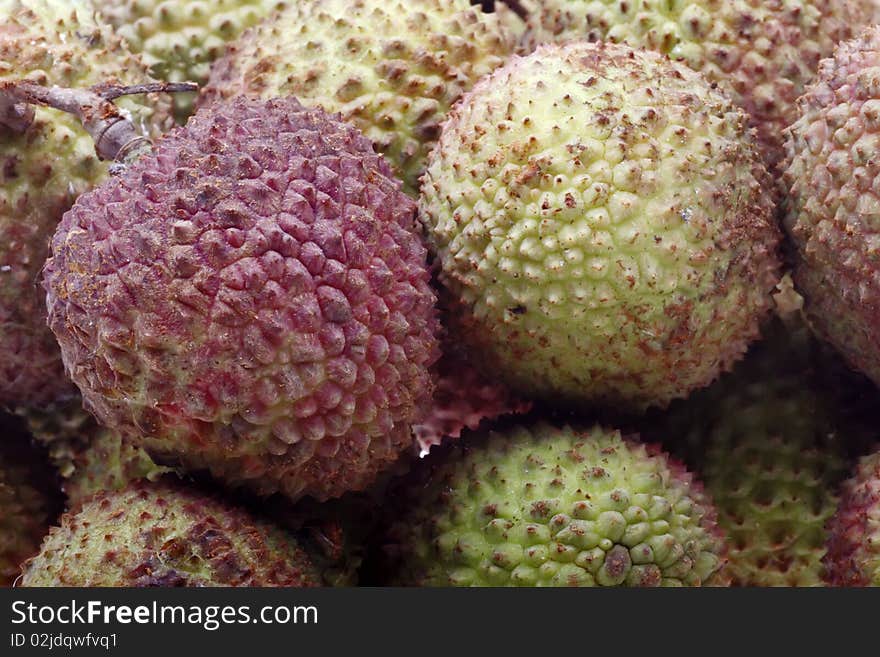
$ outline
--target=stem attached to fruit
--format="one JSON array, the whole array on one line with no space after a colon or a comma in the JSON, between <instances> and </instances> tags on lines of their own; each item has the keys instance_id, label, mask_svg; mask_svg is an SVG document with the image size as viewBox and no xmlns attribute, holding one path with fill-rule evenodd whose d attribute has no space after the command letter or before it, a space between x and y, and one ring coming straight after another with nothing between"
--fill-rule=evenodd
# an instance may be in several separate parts
<instances>
[{"instance_id":1,"label":"stem attached to fruit","mask_svg":"<svg viewBox=\"0 0 880 657\"><path fill-rule=\"evenodd\" d=\"M129 86L101 85L88 89L73 89L54 86L47 87L23 80L0 83L0 126L19 133L26 131L34 119L33 105L41 105L67 112L79 118L84 128L94 140L98 157L103 160L112 160L124 164L132 161L151 148L152 144L146 136L140 134L129 118L111 101L121 96L157 92L172 93L197 90L197 85L190 83L157 83Z\"/></svg>"}]
</instances>

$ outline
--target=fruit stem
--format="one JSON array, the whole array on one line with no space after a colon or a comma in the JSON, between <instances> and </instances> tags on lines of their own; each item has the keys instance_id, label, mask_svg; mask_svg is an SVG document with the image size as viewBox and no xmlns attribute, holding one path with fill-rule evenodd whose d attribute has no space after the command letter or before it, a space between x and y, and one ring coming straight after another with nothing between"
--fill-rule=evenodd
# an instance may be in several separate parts
<instances>
[{"instance_id":1,"label":"fruit stem","mask_svg":"<svg viewBox=\"0 0 880 657\"><path fill-rule=\"evenodd\" d=\"M99 85L90 89L78 89L42 86L28 81L21 80L0 83L0 125L16 132L24 132L34 120L33 105L41 105L67 112L77 117L94 141L97 155L101 160L112 160L126 165L151 149L152 144L148 138L140 134L126 113L111 101L123 95L161 92L172 93L197 90L197 85L190 83L153 83L129 86L109 85Z\"/></svg>"}]
</instances>

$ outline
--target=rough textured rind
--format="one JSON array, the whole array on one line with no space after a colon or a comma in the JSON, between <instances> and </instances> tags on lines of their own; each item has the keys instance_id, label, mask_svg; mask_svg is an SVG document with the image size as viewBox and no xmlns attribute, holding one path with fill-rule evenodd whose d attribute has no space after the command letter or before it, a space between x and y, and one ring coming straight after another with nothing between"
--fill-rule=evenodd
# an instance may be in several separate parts
<instances>
[{"instance_id":1,"label":"rough textured rind","mask_svg":"<svg viewBox=\"0 0 880 657\"><path fill-rule=\"evenodd\" d=\"M880 451L862 458L853 477L844 484L839 507L828 525L828 536L827 553L824 560L826 568L826 581L833 586L880 586Z\"/></svg>"},{"instance_id":2,"label":"rough textured rind","mask_svg":"<svg viewBox=\"0 0 880 657\"><path fill-rule=\"evenodd\" d=\"M282 9L289 3L284 0L211 0L207 2L194 2L186 0L92 0L102 16L128 44L133 52L143 54L144 59L157 79L174 82L191 81L203 85L207 82L211 63L225 52L227 45L247 29L275 11ZM194 97L177 94L175 98L176 113L182 119L191 115Z\"/></svg>"},{"instance_id":3,"label":"rough textured rind","mask_svg":"<svg viewBox=\"0 0 880 657\"><path fill-rule=\"evenodd\" d=\"M539 424L530 428L518 427L501 433L473 434L428 457L400 496L406 505L389 532L387 548L398 563L397 582L408 585L465 586L638 586L723 584L718 574L724 563L724 541L715 524L715 512L701 487L681 465L669 459L656 448L622 438L620 433L595 427L589 431Z\"/></svg>"},{"instance_id":4,"label":"rough textured rind","mask_svg":"<svg viewBox=\"0 0 880 657\"><path fill-rule=\"evenodd\" d=\"M850 37L872 20L873 0L629 0L536 0L523 48L529 52L539 42L574 39L605 40L658 51L703 73L710 81L723 85L747 112L758 131L768 163L775 166L783 157L782 132L796 117L795 101L813 79L820 59L829 56L837 43Z\"/></svg>"},{"instance_id":5,"label":"rough textured rind","mask_svg":"<svg viewBox=\"0 0 880 657\"><path fill-rule=\"evenodd\" d=\"M848 446L866 429L844 412L843 390L828 388L834 385L805 328L796 328L790 332L774 326L770 339L755 346L743 362L707 389L670 408L656 432L667 434L666 443L674 454L681 456L701 477L718 510L718 523L728 536L729 560L725 572L737 586L821 586L826 538L825 525L837 506L836 489L848 470Z\"/></svg>"},{"instance_id":6,"label":"rough textured rind","mask_svg":"<svg viewBox=\"0 0 880 657\"><path fill-rule=\"evenodd\" d=\"M74 389L64 375L57 343L47 328L44 296L38 285L39 273L47 255L50 237L62 215L78 195L107 178L107 164L98 160L93 142L75 117L55 110L36 107L34 122L20 135L0 126L0 406L41 405L70 394ZM88 2L63 0L0 0L0 82L25 78L39 83L84 88L99 83L133 84L151 81L146 67L123 47L117 38L96 23ZM139 127L158 133L168 123L168 101L137 96L119 100Z\"/></svg>"},{"instance_id":7,"label":"rough textured rind","mask_svg":"<svg viewBox=\"0 0 880 657\"><path fill-rule=\"evenodd\" d=\"M799 102L800 118L789 128L786 144L788 159L783 181L788 194L785 225L796 248L795 286L803 296L811 325L840 351L851 365L880 385L880 268L876 265L880 243L880 161L876 156L880 140L880 29L872 28L855 40L840 45L833 58L822 61L818 79Z\"/></svg>"},{"instance_id":8,"label":"rough textured rind","mask_svg":"<svg viewBox=\"0 0 880 657\"><path fill-rule=\"evenodd\" d=\"M518 19L501 3L494 13L486 13L464 0L300 0L276 17L247 32L213 68L201 104L242 94L270 97L292 95L306 103L339 113L359 127L399 171L409 192L416 193L427 153L439 135L440 123L452 104L478 79L500 65L516 46L516 36L507 26Z\"/></svg>"},{"instance_id":9,"label":"rough textured rind","mask_svg":"<svg viewBox=\"0 0 880 657\"><path fill-rule=\"evenodd\" d=\"M0 587L11 586L20 573L20 564L38 552L41 541L47 533L59 509L60 494L54 477L43 454L31 448L11 419L0 415Z\"/></svg>"},{"instance_id":10,"label":"rough textured rind","mask_svg":"<svg viewBox=\"0 0 880 657\"><path fill-rule=\"evenodd\" d=\"M435 299L429 285L425 251L413 226L414 204L399 188L388 167L358 131L319 110L305 110L294 98L267 102L238 99L200 112L115 180L80 198L60 224L44 274L52 328L59 340L67 369L101 424L144 447L159 460L179 461L192 468L207 467L221 479L265 492L280 491L293 498L308 494L323 499L362 487L412 442L411 423L419 420L433 390L428 369L437 357Z\"/></svg>"},{"instance_id":11,"label":"rough textured rind","mask_svg":"<svg viewBox=\"0 0 880 657\"><path fill-rule=\"evenodd\" d=\"M178 485L159 482L135 484L123 491L99 494L76 512L66 514L43 543L40 553L25 564L20 585L27 587L56 586L94 587L99 586L147 587L152 586L317 586L321 578L306 554L287 533L238 509Z\"/></svg>"},{"instance_id":12,"label":"rough textured rind","mask_svg":"<svg viewBox=\"0 0 880 657\"><path fill-rule=\"evenodd\" d=\"M441 270L438 277L451 293L452 336L470 345L470 354L522 394L562 403L599 402L611 406L663 405L709 383L741 357L772 304L770 293L779 278L777 249L779 238L766 171L755 150L745 115L698 74L659 55L622 46L576 42L545 46L526 58L516 58L479 83L450 114L422 182L421 216Z\"/></svg>"}]
</instances>

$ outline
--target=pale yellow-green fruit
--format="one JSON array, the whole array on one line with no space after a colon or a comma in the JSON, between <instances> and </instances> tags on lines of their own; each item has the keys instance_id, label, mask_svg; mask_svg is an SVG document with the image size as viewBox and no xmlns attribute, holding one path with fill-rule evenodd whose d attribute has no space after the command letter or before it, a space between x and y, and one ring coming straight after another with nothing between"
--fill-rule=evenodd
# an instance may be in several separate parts
<instances>
[{"instance_id":1,"label":"pale yellow-green fruit","mask_svg":"<svg viewBox=\"0 0 880 657\"><path fill-rule=\"evenodd\" d=\"M399 584L425 586L693 586L727 584L721 571L726 559L724 538L716 525L712 502L692 475L658 449L599 426L588 429L540 424L471 433L424 458L390 501L403 507L392 519L385 541L395 562L393 579Z\"/></svg>"},{"instance_id":2,"label":"pale yellow-green fruit","mask_svg":"<svg viewBox=\"0 0 880 657\"><path fill-rule=\"evenodd\" d=\"M658 54L620 45L573 42L545 46L527 57L515 59L483 80L452 110L423 177L420 212L448 299L451 336L468 346L470 357L526 397L578 407L591 402L617 408L661 406L708 384L742 356L771 307L771 293L779 277L779 230L774 220L770 184L743 112L701 75Z\"/></svg>"}]
</instances>

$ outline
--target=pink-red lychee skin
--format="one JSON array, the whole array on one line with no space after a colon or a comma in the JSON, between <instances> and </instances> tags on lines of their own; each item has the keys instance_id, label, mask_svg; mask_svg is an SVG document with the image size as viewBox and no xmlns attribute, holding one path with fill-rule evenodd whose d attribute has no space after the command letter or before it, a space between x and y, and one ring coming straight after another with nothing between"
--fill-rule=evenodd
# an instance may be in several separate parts
<instances>
[{"instance_id":1,"label":"pink-red lychee skin","mask_svg":"<svg viewBox=\"0 0 880 657\"><path fill-rule=\"evenodd\" d=\"M437 356L435 297L429 285L426 252L414 228L415 207L365 137L335 116L302 107L295 99L260 101L237 99L198 113L115 179L80 197L60 223L44 273L50 326L58 338L66 368L99 422L148 449L157 460L172 460L193 468L209 468L216 477L266 493L280 491L294 499L307 494L322 500L365 487L381 469L412 443L411 424L422 415L433 391L429 368Z\"/></svg>"},{"instance_id":2,"label":"pink-red lychee skin","mask_svg":"<svg viewBox=\"0 0 880 657\"><path fill-rule=\"evenodd\" d=\"M826 570L825 577L830 586L880 586L880 452L864 457L860 462L853 478L844 483L838 510L828 523L827 551L823 561Z\"/></svg>"},{"instance_id":3,"label":"pink-red lychee skin","mask_svg":"<svg viewBox=\"0 0 880 657\"><path fill-rule=\"evenodd\" d=\"M880 141L880 28L870 28L856 39L839 45L833 57L822 61L817 80L798 101L800 118L789 128L786 144L787 160L783 180L786 197L785 225L795 247L795 286L805 300L805 309L815 331L840 351L851 365L880 385L880 267L877 254L880 247L880 158L876 157Z\"/></svg>"}]
</instances>

